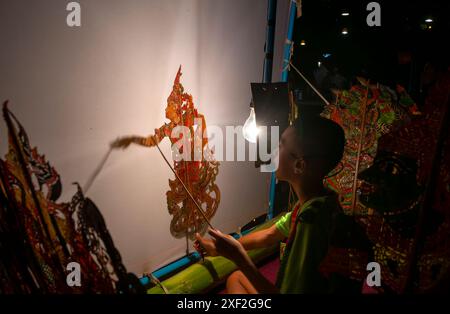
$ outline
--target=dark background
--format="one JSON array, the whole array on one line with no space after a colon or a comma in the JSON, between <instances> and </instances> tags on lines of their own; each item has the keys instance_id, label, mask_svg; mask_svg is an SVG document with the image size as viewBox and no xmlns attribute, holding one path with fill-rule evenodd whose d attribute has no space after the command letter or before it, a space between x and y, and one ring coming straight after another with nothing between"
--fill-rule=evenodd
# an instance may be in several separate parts
<instances>
[{"instance_id":1,"label":"dark background","mask_svg":"<svg viewBox=\"0 0 450 314\"><path fill-rule=\"evenodd\" d=\"M366 22L367 15L371 12L365 8L370 1L320 0L303 0L303 16L296 20L294 31L294 52L292 61L311 81L315 83L330 97L328 90L330 83L323 85L314 80L314 71L318 69L317 62L319 61L332 73L336 72L345 79L346 87L355 82L355 77L360 76L393 87L397 84L403 85L420 106L421 90L421 75L426 65L430 64L440 72L448 67L450 28L450 1L418 0L407 1L403 0L377 1L381 7L381 26L369 27ZM303 100L321 101L305 85L301 78L291 70L290 75L290 83L293 89L303 90ZM345 36L340 33L345 26L349 31ZM433 23L424 23L427 17L433 18ZM342 16L343 9L349 12L350 16ZM303 39L307 45L299 45ZM331 54L327 59L323 54Z\"/></svg>"}]
</instances>

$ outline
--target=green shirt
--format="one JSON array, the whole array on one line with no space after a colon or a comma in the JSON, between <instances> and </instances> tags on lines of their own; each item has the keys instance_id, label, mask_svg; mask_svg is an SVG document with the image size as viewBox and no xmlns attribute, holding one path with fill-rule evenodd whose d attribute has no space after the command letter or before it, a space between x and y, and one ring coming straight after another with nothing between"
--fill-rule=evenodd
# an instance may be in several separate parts
<instances>
[{"instance_id":1,"label":"green shirt","mask_svg":"<svg viewBox=\"0 0 450 314\"><path fill-rule=\"evenodd\" d=\"M282 259L277 281L281 293L324 293L328 292L328 282L320 273L318 269L321 262L325 257L327 253L329 244L332 215L339 205L336 194L330 194L323 196L314 198L304 203L296 215L298 220L295 236L291 244L285 250ZM287 237L291 227L291 211L280 218L276 223L276 228Z\"/></svg>"}]
</instances>

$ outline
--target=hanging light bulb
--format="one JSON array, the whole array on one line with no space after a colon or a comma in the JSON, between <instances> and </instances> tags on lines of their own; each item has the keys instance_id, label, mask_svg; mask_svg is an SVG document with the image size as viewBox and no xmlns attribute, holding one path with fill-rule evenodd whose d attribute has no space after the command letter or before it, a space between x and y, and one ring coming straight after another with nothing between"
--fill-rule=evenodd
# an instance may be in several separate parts
<instances>
[{"instance_id":1,"label":"hanging light bulb","mask_svg":"<svg viewBox=\"0 0 450 314\"><path fill-rule=\"evenodd\" d=\"M253 107L250 107L250 114L245 123L243 127L243 135L246 140L252 143L256 143L257 136L259 132L259 130L256 124L255 112Z\"/></svg>"}]
</instances>

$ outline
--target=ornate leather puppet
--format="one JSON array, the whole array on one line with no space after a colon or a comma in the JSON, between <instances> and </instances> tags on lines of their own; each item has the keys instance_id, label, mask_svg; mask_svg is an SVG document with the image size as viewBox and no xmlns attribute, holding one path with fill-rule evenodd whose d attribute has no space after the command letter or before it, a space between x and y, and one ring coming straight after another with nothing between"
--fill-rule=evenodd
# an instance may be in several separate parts
<instances>
[{"instance_id":1,"label":"ornate leather puppet","mask_svg":"<svg viewBox=\"0 0 450 314\"><path fill-rule=\"evenodd\" d=\"M171 122L163 124L160 128L156 129L154 134L147 137L131 136L119 138L111 144L113 148L126 148L132 143L152 148L162 141L165 137L169 137L175 153L174 168L177 175L184 183L198 205L202 208L204 215L200 213L196 205L190 197L180 181L176 178L169 181L170 190L166 194L169 214L173 216L170 228L171 234L177 238L187 237L195 241L195 232L204 233L208 226L207 221L213 217L217 210L220 200L220 190L215 182L218 172L219 163L213 159L213 154L208 145L206 130L206 124L204 116L198 112L194 105L191 95L184 92L184 88L180 82L181 70L181 65L174 81L172 91L167 100L166 117ZM188 133L176 134L181 129L177 127L183 127L189 131ZM182 140L184 136L188 137L188 145L182 145L187 142Z\"/></svg>"},{"instance_id":2,"label":"ornate leather puppet","mask_svg":"<svg viewBox=\"0 0 450 314\"><path fill-rule=\"evenodd\" d=\"M120 256L112 241L100 212L89 199L85 199L79 190L70 203L61 203L57 201L60 196L62 188L60 176L43 155L38 154L37 148L32 148L24 128L9 110L4 102L3 113L8 129L9 148L5 160L0 160L0 196L1 200L0 215L0 293L125 293L143 291L136 276L127 273ZM67 280L69 272L67 268L72 261L79 264L81 275L81 285L68 285Z\"/></svg>"},{"instance_id":3,"label":"ornate leather puppet","mask_svg":"<svg viewBox=\"0 0 450 314\"><path fill-rule=\"evenodd\" d=\"M336 287L344 284L355 293L360 293L362 283L367 275L366 265L373 260L373 252L371 240L366 234L365 228L358 222L358 217L370 215L373 209L365 205L358 197L361 178L356 175L366 169L373 163L377 150L378 140L382 135L392 131L411 120L412 116L419 113L414 102L400 85L395 92L384 85L372 84L359 77L359 85L352 86L349 90L335 91L336 99L334 104L328 103L325 107L322 115L340 124L344 130L346 138L346 143L341 166L334 170L325 180L325 185L339 194L342 213L336 213L334 218L336 226L332 233L329 251L320 268L321 272L326 276L331 278L331 283L336 282Z\"/></svg>"},{"instance_id":4,"label":"ornate leather puppet","mask_svg":"<svg viewBox=\"0 0 450 314\"><path fill-rule=\"evenodd\" d=\"M338 173L329 177L325 181L325 185L338 193L341 197L340 203L345 213L352 214L367 214L367 209L358 202L356 192L358 183L357 174L371 165L377 150L377 141L382 135L392 131L409 121L413 115L419 114L415 104L402 87L398 86L396 91L379 84L371 84L366 80L359 78L360 85L353 86L348 90L336 91L336 103L325 106L322 116L326 117L338 123L345 130L346 144L342 161L342 167Z\"/></svg>"},{"instance_id":5,"label":"ornate leather puppet","mask_svg":"<svg viewBox=\"0 0 450 314\"><path fill-rule=\"evenodd\" d=\"M359 202L371 210L373 215L360 218L361 222L366 228L368 237L374 245L374 260L381 265L383 277L383 286L396 293L411 292L419 293L448 291L450 283L450 172L448 167L450 158L450 132L449 105L450 83L448 74L446 79L438 81L430 91L425 103L423 114L397 130L381 137L378 144L378 151L372 166L359 174L362 183L358 190Z\"/></svg>"}]
</instances>

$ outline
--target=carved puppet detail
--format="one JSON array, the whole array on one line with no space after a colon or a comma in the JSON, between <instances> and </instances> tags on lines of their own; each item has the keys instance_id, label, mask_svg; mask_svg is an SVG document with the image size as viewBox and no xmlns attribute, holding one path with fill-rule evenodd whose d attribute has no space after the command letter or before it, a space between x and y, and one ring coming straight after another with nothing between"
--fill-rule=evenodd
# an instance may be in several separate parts
<instances>
[{"instance_id":1,"label":"carved puppet detail","mask_svg":"<svg viewBox=\"0 0 450 314\"><path fill-rule=\"evenodd\" d=\"M132 143L148 147L156 146L166 137L170 138L171 143L175 149L176 160L174 160L174 168L177 174L183 181L209 220L216 213L220 200L220 192L215 180L218 173L219 163L213 159L211 150L209 149L206 133L206 124L204 116L198 112L194 105L191 95L184 92L184 88L180 82L181 72L181 66L175 78L172 91L167 100L166 117L171 122L163 124L160 128L156 129L154 134L147 137L135 136L130 136L119 138L111 144L113 148L126 148ZM208 226L195 204L190 198L178 179L169 180L170 189L166 194L169 214L173 215L170 229L173 236L179 238L186 236L193 240L196 232L204 233ZM183 127L189 129L189 134L179 133L177 127ZM183 135L189 136L189 144L185 145L186 141L183 141Z\"/></svg>"}]
</instances>

